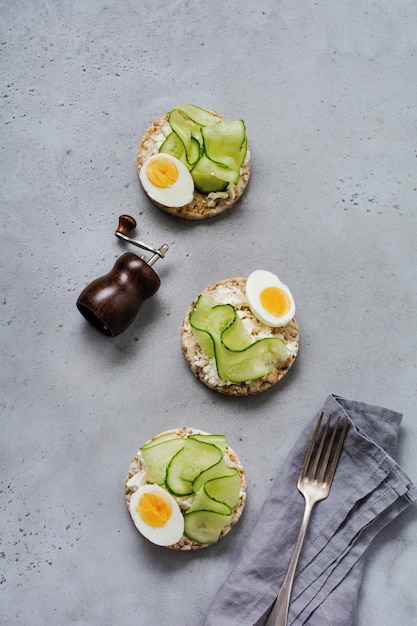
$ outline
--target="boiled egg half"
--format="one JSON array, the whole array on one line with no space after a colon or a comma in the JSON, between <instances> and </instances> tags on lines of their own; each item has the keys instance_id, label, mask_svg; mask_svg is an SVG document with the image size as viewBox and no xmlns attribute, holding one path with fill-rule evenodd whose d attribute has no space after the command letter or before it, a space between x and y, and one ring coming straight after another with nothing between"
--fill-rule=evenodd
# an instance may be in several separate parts
<instances>
[{"instance_id":1,"label":"boiled egg half","mask_svg":"<svg viewBox=\"0 0 417 626\"><path fill-rule=\"evenodd\" d=\"M284 326L289 323L294 316L295 312L295 305L293 297L288 287L280 281L276 275L266 270L256 270L248 276L246 284L246 294L249 305L252 312L262 323L271 327L279 327Z\"/></svg>"},{"instance_id":2,"label":"boiled egg half","mask_svg":"<svg viewBox=\"0 0 417 626\"><path fill-rule=\"evenodd\" d=\"M165 490L157 485L146 484L141 487L131 495L129 508L131 516L136 527L143 536L155 544L161 546L169 546L178 542L182 536L184 531L184 519L179 506L172 496Z\"/></svg>"},{"instance_id":3,"label":"boiled egg half","mask_svg":"<svg viewBox=\"0 0 417 626\"><path fill-rule=\"evenodd\" d=\"M180 207L190 203L194 195L194 182L190 173L184 164L173 156L163 153L159 153L153 155L146 160L140 170L139 175L140 180L145 191L151 199L160 204L169 207Z\"/></svg>"}]
</instances>

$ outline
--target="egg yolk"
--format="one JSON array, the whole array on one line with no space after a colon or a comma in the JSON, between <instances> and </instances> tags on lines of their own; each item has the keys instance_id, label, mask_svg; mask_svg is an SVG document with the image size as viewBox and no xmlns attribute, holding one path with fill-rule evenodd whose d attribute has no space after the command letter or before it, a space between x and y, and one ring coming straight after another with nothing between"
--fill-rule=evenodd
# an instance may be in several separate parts
<instances>
[{"instance_id":1,"label":"egg yolk","mask_svg":"<svg viewBox=\"0 0 417 626\"><path fill-rule=\"evenodd\" d=\"M287 312L290 308L290 300L287 294L282 290L277 287L266 287L260 294L260 301L265 310L277 317L281 316Z\"/></svg>"},{"instance_id":2,"label":"egg yolk","mask_svg":"<svg viewBox=\"0 0 417 626\"><path fill-rule=\"evenodd\" d=\"M157 159L152 160L148 163L146 171L148 178L153 185L160 188L167 188L174 184L178 178L178 170L174 162L166 158L162 157Z\"/></svg>"},{"instance_id":3,"label":"egg yolk","mask_svg":"<svg viewBox=\"0 0 417 626\"><path fill-rule=\"evenodd\" d=\"M170 518L172 510L171 503L161 495L153 493L144 493L137 506L137 510L144 522L153 527L161 527L165 525Z\"/></svg>"}]
</instances>

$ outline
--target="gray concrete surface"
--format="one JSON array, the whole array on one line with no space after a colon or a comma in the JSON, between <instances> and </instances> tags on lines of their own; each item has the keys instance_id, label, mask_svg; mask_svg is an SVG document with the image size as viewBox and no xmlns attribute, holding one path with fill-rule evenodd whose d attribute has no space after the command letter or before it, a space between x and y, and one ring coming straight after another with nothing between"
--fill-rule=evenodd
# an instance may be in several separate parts
<instances>
[{"instance_id":1,"label":"gray concrete surface","mask_svg":"<svg viewBox=\"0 0 417 626\"><path fill-rule=\"evenodd\" d=\"M416 481L416 305L417 232L416 125L416 3L412 0L365 2L262 0L255 2L128 0L1 0L2 129L2 413L1 624L27 626L50 624L149 626L160 623L196 626L202 622L208 605L243 548L274 478L300 431L330 393L387 406L404 413L397 460ZM242 521L224 541L197 554L178 554L148 545L134 529L124 504L123 484L129 462L141 443L162 430L183 425L224 433L246 467L249 497ZM245 276L257 267L273 270L293 289L302 341L299 356L290 374L272 392L246 399L228 399L203 387L190 373L181 354L179 331L185 310L203 287L229 276ZM180 101L194 103L246 121L253 163L252 176L245 198L228 214L204 223L185 223L158 210L145 198L135 170L135 154L142 134L152 121ZM154 245L169 243L168 256L156 266L163 285L127 332L112 340L102 337L79 315L74 302L86 283L109 270L117 256L129 248L113 236L119 213L135 216L140 238ZM413 506L379 535L368 554L357 613L358 626L416 624L416 510Z\"/></svg>"}]
</instances>

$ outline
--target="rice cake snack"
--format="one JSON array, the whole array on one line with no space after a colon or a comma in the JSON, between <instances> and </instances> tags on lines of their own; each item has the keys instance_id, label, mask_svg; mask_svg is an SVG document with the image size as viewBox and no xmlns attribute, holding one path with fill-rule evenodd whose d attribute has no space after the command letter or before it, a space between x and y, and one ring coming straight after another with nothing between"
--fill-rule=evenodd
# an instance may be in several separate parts
<instances>
[{"instance_id":1,"label":"rice cake snack","mask_svg":"<svg viewBox=\"0 0 417 626\"><path fill-rule=\"evenodd\" d=\"M244 396L258 393L268 390L284 377L295 361L299 347L299 328L295 318L290 312L290 319L286 318L283 325L274 327L266 324L254 314L255 306L253 301L251 309L248 299L247 287L252 275L247 278L230 278L216 283L206 288L190 306L182 322L181 334L182 350L186 360L193 374L206 386L225 395ZM206 342L205 332L196 333L189 318L194 315L198 304L205 298L234 309L237 314L238 322L243 328L242 332L245 337L244 347L250 344L251 359L240 359L239 352L244 356L245 350L241 350L242 346L228 351L224 358L231 358L231 366L224 369L238 374L229 378L219 371L218 359L220 351L224 351L224 335L215 340L214 356L209 354L209 349L203 350L200 344ZM273 275L262 270L258 270L253 273L258 283L259 273L266 274L268 279ZM240 372L252 359L248 370ZM261 364L254 362L260 353ZM262 372L266 362L268 372ZM222 320L218 323L225 325L227 321ZM225 313L234 315L231 309ZM251 347L258 342L259 347ZM281 353L281 347L286 348ZM248 375L247 379L240 379ZM196 337L200 334L200 340ZM291 312L295 310L294 305Z\"/></svg>"},{"instance_id":2,"label":"rice cake snack","mask_svg":"<svg viewBox=\"0 0 417 626\"><path fill-rule=\"evenodd\" d=\"M236 453L226 442L224 435L213 435L193 428L183 427L161 433L144 444L131 461L125 481L125 497L129 511L136 526L143 535L155 544L179 551L199 550L213 544L230 532L241 516L246 502L246 482L244 470ZM168 497L169 515L158 525L154 516L159 514L157 502L148 501L145 505L145 510L141 509L141 493L165 501ZM193 487L187 488L188 483L179 476L183 471L194 472ZM182 534L178 527L178 521L173 518L180 515L182 519ZM175 543L170 541L177 531ZM146 516L153 515L150 521Z\"/></svg>"},{"instance_id":3,"label":"rice cake snack","mask_svg":"<svg viewBox=\"0 0 417 626\"><path fill-rule=\"evenodd\" d=\"M238 201L246 189L250 175L251 163L244 122L241 120L229 121L218 113L192 105L181 105L158 118L146 131L137 150L137 167L140 180L144 189L154 204L166 212L181 218L192 220L201 220L216 216L226 211ZM162 183L154 178L150 180L147 171L149 160L159 154L168 156L171 161L176 159L180 161L178 177L166 181L166 163L159 168L158 176L162 175L164 179ZM193 185L193 190L190 196L183 188L189 188L190 179ZM190 172L189 177L183 168Z\"/></svg>"}]
</instances>

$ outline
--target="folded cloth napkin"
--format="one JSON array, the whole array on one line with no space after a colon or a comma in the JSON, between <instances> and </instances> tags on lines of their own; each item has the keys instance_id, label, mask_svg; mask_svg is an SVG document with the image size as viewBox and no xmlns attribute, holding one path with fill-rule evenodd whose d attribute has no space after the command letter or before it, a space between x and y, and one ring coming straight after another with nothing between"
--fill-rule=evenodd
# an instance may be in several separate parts
<instances>
[{"instance_id":1,"label":"folded cloth napkin","mask_svg":"<svg viewBox=\"0 0 417 626\"><path fill-rule=\"evenodd\" d=\"M351 626L354 620L363 563L362 556L374 537L412 502L417 499L417 490L394 459L398 431L402 415L388 409L330 395L322 408L326 416L330 413L349 418L350 424L329 497L315 506L299 561L292 591L288 624L296 626ZM263 626L284 578L295 544L304 509L304 499L296 488L299 472L318 417L318 413L301 434L282 471L277 478L263 507L253 532L238 561L209 608L204 626Z\"/></svg>"}]
</instances>

